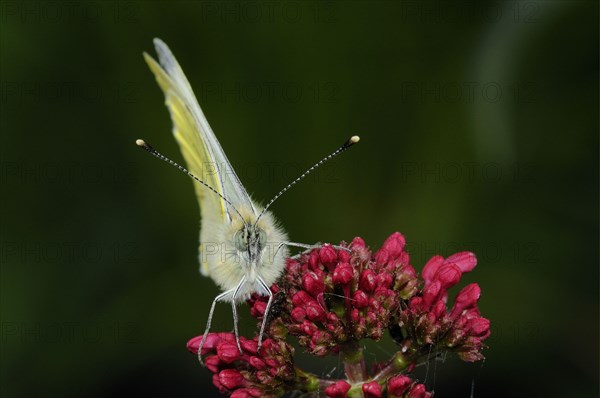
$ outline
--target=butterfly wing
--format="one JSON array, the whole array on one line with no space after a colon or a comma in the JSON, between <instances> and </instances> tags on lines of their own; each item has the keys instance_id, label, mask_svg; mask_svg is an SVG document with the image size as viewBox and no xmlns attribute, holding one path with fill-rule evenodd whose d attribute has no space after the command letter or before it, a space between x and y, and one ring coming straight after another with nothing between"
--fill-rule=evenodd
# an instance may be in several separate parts
<instances>
[{"instance_id":1,"label":"butterfly wing","mask_svg":"<svg viewBox=\"0 0 600 398\"><path fill-rule=\"evenodd\" d=\"M180 66L166 44L159 39L154 39L155 48L157 52L160 64L155 61L152 57L144 52L144 57L165 95L165 102L170 112L173 125L173 133L190 171L228 199L233 205L250 209L256 213L254 206L249 196L239 180L214 134L198 103L191 87ZM237 216L234 210L229 208L227 204L223 199L200 184L195 184L196 195L201 209L202 217L201 242L207 235L208 231L204 231L209 223L229 223L233 217ZM201 270L204 275L208 275L208 265L202 261Z\"/></svg>"}]
</instances>

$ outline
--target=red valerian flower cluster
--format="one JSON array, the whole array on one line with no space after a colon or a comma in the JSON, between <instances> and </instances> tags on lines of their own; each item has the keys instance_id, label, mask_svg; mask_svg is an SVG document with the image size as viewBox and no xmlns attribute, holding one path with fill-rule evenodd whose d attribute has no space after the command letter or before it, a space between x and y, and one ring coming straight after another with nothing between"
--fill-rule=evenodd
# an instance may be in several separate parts
<instances>
[{"instance_id":1,"label":"red valerian flower cluster","mask_svg":"<svg viewBox=\"0 0 600 398\"><path fill-rule=\"evenodd\" d=\"M206 355L206 365L213 374L213 382L221 391L234 397L279 396L288 391L323 392L330 397L362 396L378 398L383 396L419 398L432 396L424 386L408 376L416 364L427 360L431 352L455 351L461 359L472 362L482 359L483 341L490 335L490 322L480 315L477 305L480 294L479 286L474 283L463 287L448 310L448 290L459 282L462 275L475 267L477 262L474 253L462 252L447 257L435 256L426 263L420 281L405 249L406 241L400 233L394 233L384 243L381 249L373 254L361 238L356 238L348 245L342 243L340 247L324 245L287 260L285 274L271 288L276 297L265 334L269 337L258 353L256 340L240 339L244 353L240 354L232 333L210 333L201 354ZM324 379L296 367L293 360L293 349L286 341L292 336L310 353L317 356L340 353L344 362L345 380ZM400 349L387 363L377 368L375 375L369 375L359 340L364 339L380 340L387 329L398 344ZM261 321L266 309L266 298L255 295L248 301L252 315ZM190 351L197 353L200 336L187 343Z\"/></svg>"},{"instance_id":2,"label":"red valerian flower cluster","mask_svg":"<svg viewBox=\"0 0 600 398\"><path fill-rule=\"evenodd\" d=\"M250 340L240 337L240 343L243 353L240 352L236 343L235 336L231 333L209 333L202 349L202 355L206 356L205 363L207 367L213 374L213 383L223 394L230 394L234 398L259 397L277 397L286 393L285 384L295 380L295 374L293 364L293 348L283 340L265 339L258 354L258 343L257 338ZM188 341L187 347L190 352L197 354L203 336L199 336Z\"/></svg>"}]
</instances>

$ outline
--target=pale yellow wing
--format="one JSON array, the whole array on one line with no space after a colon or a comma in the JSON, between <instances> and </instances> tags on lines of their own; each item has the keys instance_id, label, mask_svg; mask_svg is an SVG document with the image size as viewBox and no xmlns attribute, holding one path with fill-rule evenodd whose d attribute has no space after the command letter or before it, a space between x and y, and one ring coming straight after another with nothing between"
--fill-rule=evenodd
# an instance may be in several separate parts
<instances>
[{"instance_id":1,"label":"pale yellow wing","mask_svg":"<svg viewBox=\"0 0 600 398\"><path fill-rule=\"evenodd\" d=\"M155 39L154 43L159 58L160 64L144 52L144 57L165 95L165 102L170 112L173 125L173 132L189 170L229 200L234 206L254 209L253 204L226 157L220 145L206 119L181 68L167 46L159 39ZM201 209L203 230L209 223L229 223L236 214L221 197L200 184L196 182L195 189L197 198ZM204 262L201 266L202 273L208 275L208 269ZM202 231L201 237L207 238L209 231Z\"/></svg>"}]
</instances>

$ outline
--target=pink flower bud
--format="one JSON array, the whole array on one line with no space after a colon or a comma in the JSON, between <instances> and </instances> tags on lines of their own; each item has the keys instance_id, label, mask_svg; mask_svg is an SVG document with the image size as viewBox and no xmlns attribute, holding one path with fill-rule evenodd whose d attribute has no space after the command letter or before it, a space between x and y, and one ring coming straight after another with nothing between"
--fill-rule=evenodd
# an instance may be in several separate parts
<instances>
[{"instance_id":1,"label":"pink flower bud","mask_svg":"<svg viewBox=\"0 0 600 398\"><path fill-rule=\"evenodd\" d=\"M348 392L352 386L343 380L340 380L335 383L329 386L325 389L325 393L328 397L333 398L346 398Z\"/></svg>"},{"instance_id":2,"label":"pink flower bud","mask_svg":"<svg viewBox=\"0 0 600 398\"><path fill-rule=\"evenodd\" d=\"M432 314L438 319L442 317L446 312L446 306L443 300L440 300L436 302L431 310Z\"/></svg>"},{"instance_id":3,"label":"pink flower bud","mask_svg":"<svg viewBox=\"0 0 600 398\"><path fill-rule=\"evenodd\" d=\"M359 285L361 289L367 292L371 292L375 289L376 285L376 277L375 273L371 270L369 269L365 269L361 274Z\"/></svg>"},{"instance_id":4,"label":"pink flower bud","mask_svg":"<svg viewBox=\"0 0 600 398\"><path fill-rule=\"evenodd\" d=\"M380 249L380 250L376 252L374 256L376 265L381 266L388 263L390 258L390 257L387 251L383 249Z\"/></svg>"},{"instance_id":5,"label":"pink flower bud","mask_svg":"<svg viewBox=\"0 0 600 398\"><path fill-rule=\"evenodd\" d=\"M337 252L331 245L327 244L322 246L319 252L319 256L320 262L324 265L329 268L337 263Z\"/></svg>"},{"instance_id":6,"label":"pink flower bud","mask_svg":"<svg viewBox=\"0 0 600 398\"><path fill-rule=\"evenodd\" d=\"M227 389L222 385L219 379L219 374L217 373L215 374L213 374L212 381L214 386L218 388L221 393L224 394L228 393Z\"/></svg>"},{"instance_id":7,"label":"pink flower bud","mask_svg":"<svg viewBox=\"0 0 600 398\"><path fill-rule=\"evenodd\" d=\"M319 256L317 251L313 251L309 254L308 263L308 264L311 270L315 270L319 268Z\"/></svg>"},{"instance_id":8,"label":"pink flower bud","mask_svg":"<svg viewBox=\"0 0 600 398\"><path fill-rule=\"evenodd\" d=\"M244 379L238 370L234 369L225 369L218 373L219 376L218 379L221 385L230 390L232 390L238 387L243 383Z\"/></svg>"},{"instance_id":9,"label":"pink flower bud","mask_svg":"<svg viewBox=\"0 0 600 398\"><path fill-rule=\"evenodd\" d=\"M426 286L423 292L423 303L427 309L437 300L442 290L441 288L441 284L439 281L435 281L430 284Z\"/></svg>"},{"instance_id":10,"label":"pink flower bud","mask_svg":"<svg viewBox=\"0 0 600 398\"><path fill-rule=\"evenodd\" d=\"M351 311L350 316L352 322L359 322L360 320L361 319L359 310L357 308L353 308Z\"/></svg>"},{"instance_id":11,"label":"pink flower bud","mask_svg":"<svg viewBox=\"0 0 600 398\"><path fill-rule=\"evenodd\" d=\"M263 391L259 389L255 388L239 388L241 389L237 389L231 394L230 398L255 398L264 395Z\"/></svg>"},{"instance_id":12,"label":"pink flower bud","mask_svg":"<svg viewBox=\"0 0 600 398\"><path fill-rule=\"evenodd\" d=\"M209 333L206 339L202 349L202 355L206 354L215 348L215 347L222 339L219 334L215 333ZM199 335L189 340L186 346L189 351L194 354L197 354L203 335Z\"/></svg>"},{"instance_id":13,"label":"pink flower bud","mask_svg":"<svg viewBox=\"0 0 600 398\"><path fill-rule=\"evenodd\" d=\"M332 279L335 284L346 284L350 282L353 278L354 270L349 263L339 263L336 267L334 271Z\"/></svg>"},{"instance_id":14,"label":"pink flower bud","mask_svg":"<svg viewBox=\"0 0 600 398\"><path fill-rule=\"evenodd\" d=\"M355 237L351 243L350 248L352 249L356 249L365 248L366 246L366 245L363 239L359 237Z\"/></svg>"},{"instance_id":15,"label":"pink flower bud","mask_svg":"<svg viewBox=\"0 0 600 398\"><path fill-rule=\"evenodd\" d=\"M396 232L389 236L383 244L381 249L386 251L390 259L394 259L398 257L403 252L406 242L404 237L400 232Z\"/></svg>"},{"instance_id":16,"label":"pink flower bud","mask_svg":"<svg viewBox=\"0 0 600 398\"><path fill-rule=\"evenodd\" d=\"M306 316L312 321L321 321L325 319L326 314L322 307L316 302L312 302L305 308Z\"/></svg>"},{"instance_id":17,"label":"pink flower bud","mask_svg":"<svg viewBox=\"0 0 600 398\"><path fill-rule=\"evenodd\" d=\"M305 274L302 279L302 283L303 287L307 292L316 297L320 293L322 293L325 289L324 285L323 280L319 279L316 273L312 272Z\"/></svg>"},{"instance_id":18,"label":"pink flower bud","mask_svg":"<svg viewBox=\"0 0 600 398\"><path fill-rule=\"evenodd\" d=\"M417 312L417 313L422 311L423 303L423 298L421 297L412 297L409 302L409 306L411 310Z\"/></svg>"},{"instance_id":19,"label":"pink flower bud","mask_svg":"<svg viewBox=\"0 0 600 398\"><path fill-rule=\"evenodd\" d=\"M304 321L305 317L306 317L306 313L303 309L299 307L296 307L292 310L291 315L291 316L294 321L299 323Z\"/></svg>"},{"instance_id":20,"label":"pink flower bud","mask_svg":"<svg viewBox=\"0 0 600 398\"><path fill-rule=\"evenodd\" d=\"M393 282L393 278L391 274L388 272L384 271L384 272L379 273L376 278L376 283L379 287L390 288Z\"/></svg>"},{"instance_id":21,"label":"pink flower bud","mask_svg":"<svg viewBox=\"0 0 600 398\"><path fill-rule=\"evenodd\" d=\"M204 362L206 366L211 372L215 373L219 372L220 368L224 365L218 357L217 355L212 355L206 358L205 358Z\"/></svg>"},{"instance_id":22,"label":"pink flower bud","mask_svg":"<svg viewBox=\"0 0 600 398\"><path fill-rule=\"evenodd\" d=\"M251 356L248 361L249 364L253 367L257 369L261 370L265 369L267 365L266 365L264 361L258 357L254 356Z\"/></svg>"},{"instance_id":23,"label":"pink flower bud","mask_svg":"<svg viewBox=\"0 0 600 398\"><path fill-rule=\"evenodd\" d=\"M425 398L429 396L430 396L425 387L423 384L417 384L411 388L409 393L408 394L408 398Z\"/></svg>"},{"instance_id":24,"label":"pink flower bud","mask_svg":"<svg viewBox=\"0 0 600 398\"><path fill-rule=\"evenodd\" d=\"M393 397L401 397L408 389L413 381L409 377L402 375L398 375L393 377L388 380L387 390L389 395Z\"/></svg>"},{"instance_id":25,"label":"pink flower bud","mask_svg":"<svg viewBox=\"0 0 600 398\"><path fill-rule=\"evenodd\" d=\"M433 279L438 270L444 262L443 256L436 255L429 260L425 265L422 271L422 277L424 280L427 286Z\"/></svg>"},{"instance_id":26,"label":"pink flower bud","mask_svg":"<svg viewBox=\"0 0 600 398\"><path fill-rule=\"evenodd\" d=\"M444 264L452 263L456 264L461 270L464 273L469 272L476 267L477 261L475 254L464 251L466 252L461 252L454 254L450 256L445 260Z\"/></svg>"},{"instance_id":27,"label":"pink flower bud","mask_svg":"<svg viewBox=\"0 0 600 398\"><path fill-rule=\"evenodd\" d=\"M253 354L257 354L258 350L258 344L256 340L249 340L242 337L241 339L240 337L240 344L243 350L247 353ZM264 349L266 343L268 345L267 341L266 339L263 343L263 347Z\"/></svg>"},{"instance_id":28,"label":"pink flower bud","mask_svg":"<svg viewBox=\"0 0 600 398\"><path fill-rule=\"evenodd\" d=\"M488 319L479 317L473 319L469 322L470 334L472 336L478 337L482 340L486 339L490 334L490 322Z\"/></svg>"},{"instance_id":29,"label":"pink flower bud","mask_svg":"<svg viewBox=\"0 0 600 398\"><path fill-rule=\"evenodd\" d=\"M462 273L460 268L454 264L443 264L435 274L434 279L440 282L442 290L446 290L455 285L459 282L461 277Z\"/></svg>"},{"instance_id":30,"label":"pink flower bud","mask_svg":"<svg viewBox=\"0 0 600 398\"><path fill-rule=\"evenodd\" d=\"M318 329L316 325L308 320L305 320L300 327L303 333L309 336L313 336L311 335Z\"/></svg>"},{"instance_id":31,"label":"pink flower bud","mask_svg":"<svg viewBox=\"0 0 600 398\"><path fill-rule=\"evenodd\" d=\"M356 308L361 309L367 307L369 303L369 301L368 297L364 291L359 290L354 293L353 298L353 303Z\"/></svg>"},{"instance_id":32,"label":"pink flower bud","mask_svg":"<svg viewBox=\"0 0 600 398\"><path fill-rule=\"evenodd\" d=\"M196 336L188 341L186 345L186 348L193 354L197 354L198 352L199 346L202 339L202 336ZM204 347L203 346L203 351L204 351ZM204 352L202 354L206 354Z\"/></svg>"},{"instance_id":33,"label":"pink flower bud","mask_svg":"<svg viewBox=\"0 0 600 398\"><path fill-rule=\"evenodd\" d=\"M378 382L376 381L371 381L373 382L365 383L362 385L362 389L364 398L381 398L382 394L382 389Z\"/></svg>"},{"instance_id":34,"label":"pink flower bud","mask_svg":"<svg viewBox=\"0 0 600 398\"><path fill-rule=\"evenodd\" d=\"M240 352L236 343L226 342L223 341L218 344L217 349L217 354L220 360L228 364L233 362L241 358Z\"/></svg>"},{"instance_id":35,"label":"pink flower bud","mask_svg":"<svg viewBox=\"0 0 600 398\"><path fill-rule=\"evenodd\" d=\"M265 311L266 309L267 303L263 301L257 300L251 308L251 310L253 313L252 315L258 318L264 316Z\"/></svg>"},{"instance_id":36,"label":"pink flower bud","mask_svg":"<svg viewBox=\"0 0 600 398\"><path fill-rule=\"evenodd\" d=\"M475 283L471 283L463 288L458 294L455 300L454 305L452 309L450 317L453 319L457 317L463 310L468 309L476 305L481 293L479 286Z\"/></svg>"},{"instance_id":37,"label":"pink flower bud","mask_svg":"<svg viewBox=\"0 0 600 398\"><path fill-rule=\"evenodd\" d=\"M338 263L345 262L349 262L351 258L351 254L347 251L345 250L341 250L337 252L338 259Z\"/></svg>"},{"instance_id":38,"label":"pink flower bud","mask_svg":"<svg viewBox=\"0 0 600 398\"><path fill-rule=\"evenodd\" d=\"M296 293L292 298L292 302L294 306L298 307L302 307L315 300L313 299L315 298L310 297L306 292L301 290Z\"/></svg>"}]
</instances>

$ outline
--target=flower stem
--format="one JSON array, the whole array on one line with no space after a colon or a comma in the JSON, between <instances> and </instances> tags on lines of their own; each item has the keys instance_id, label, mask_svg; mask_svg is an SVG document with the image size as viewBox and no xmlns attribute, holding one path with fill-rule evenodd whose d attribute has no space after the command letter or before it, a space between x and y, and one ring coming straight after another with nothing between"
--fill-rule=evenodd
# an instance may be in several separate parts
<instances>
[{"instance_id":1,"label":"flower stem","mask_svg":"<svg viewBox=\"0 0 600 398\"><path fill-rule=\"evenodd\" d=\"M342 347L342 361L343 359L345 373L350 384L362 382L368 379L368 375L365 361L362 348L357 342L352 342Z\"/></svg>"},{"instance_id":2,"label":"flower stem","mask_svg":"<svg viewBox=\"0 0 600 398\"><path fill-rule=\"evenodd\" d=\"M333 380L322 379L313 373L307 372L295 366L295 370L297 382L297 386L300 390L308 392L317 391L322 391L330 385L336 382Z\"/></svg>"},{"instance_id":3,"label":"flower stem","mask_svg":"<svg viewBox=\"0 0 600 398\"><path fill-rule=\"evenodd\" d=\"M407 345L407 342L391 359L388 363L378 374L373 377L373 380L380 382L384 382L390 377L406 369L415 362L418 352L415 348L410 346L410 340Z\"/></svg>"}]
</instances>

